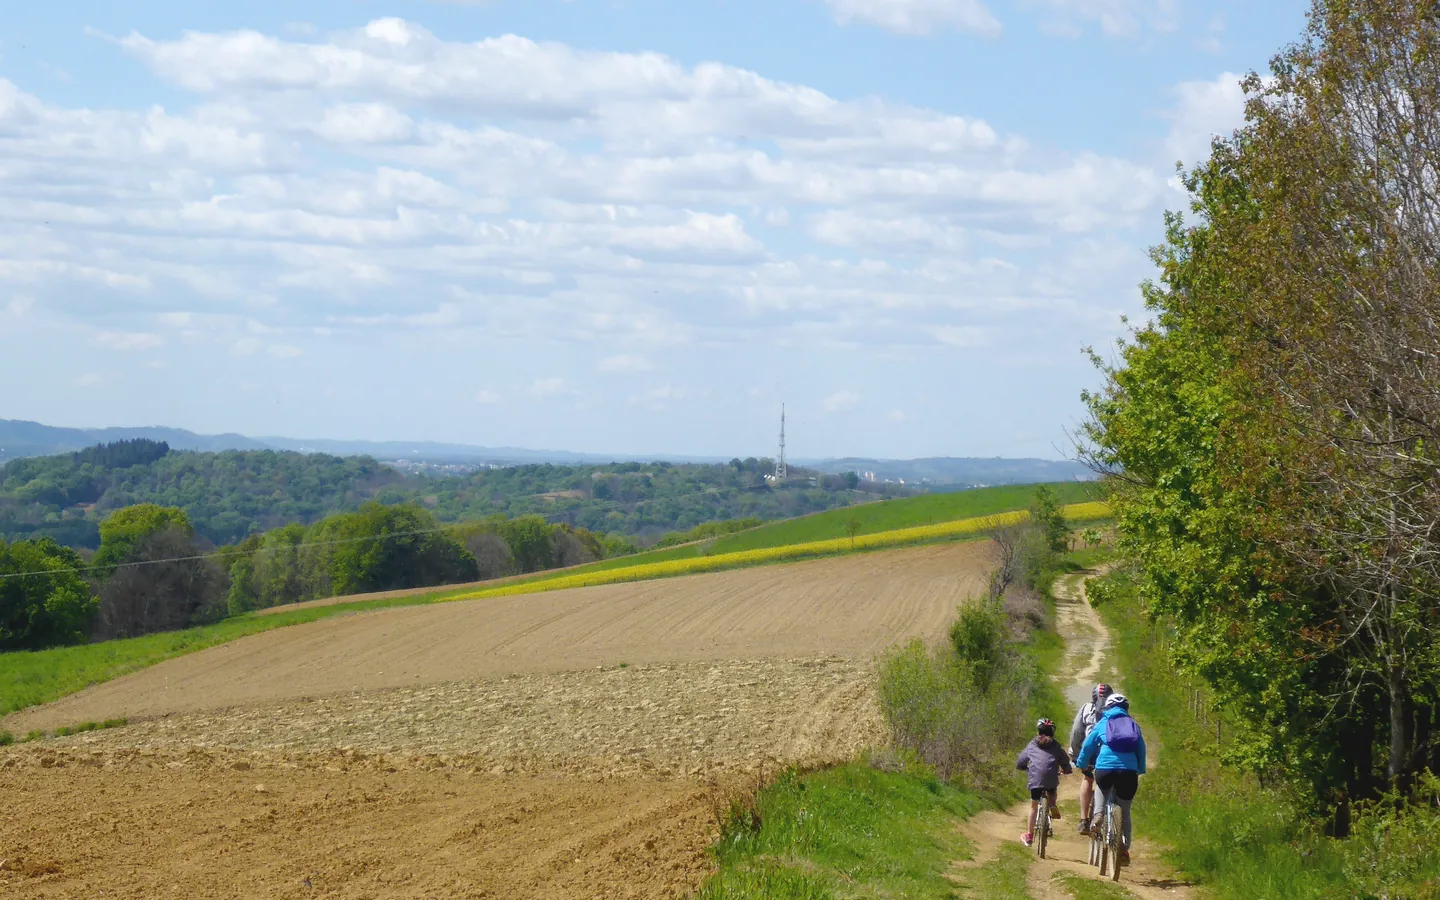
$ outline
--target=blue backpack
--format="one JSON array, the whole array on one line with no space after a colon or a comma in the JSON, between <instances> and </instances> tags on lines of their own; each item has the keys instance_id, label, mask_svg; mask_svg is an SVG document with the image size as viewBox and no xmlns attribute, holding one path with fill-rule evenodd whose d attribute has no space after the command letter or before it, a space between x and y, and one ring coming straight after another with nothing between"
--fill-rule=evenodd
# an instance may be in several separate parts
<instances>
[{"instance_id":1,"label":"blue backpack","mask_svg":"<svg viewBox=\"0 0 1440 900\"><path fill-rule=\"evenodd\" d=\"M1106 719L1105 742L1112 751L1124 753L1134 753L1138 750L1140 739L1140 730L1138 724L1128 715L1111 716Z\"/></svg>"}]
</instances>

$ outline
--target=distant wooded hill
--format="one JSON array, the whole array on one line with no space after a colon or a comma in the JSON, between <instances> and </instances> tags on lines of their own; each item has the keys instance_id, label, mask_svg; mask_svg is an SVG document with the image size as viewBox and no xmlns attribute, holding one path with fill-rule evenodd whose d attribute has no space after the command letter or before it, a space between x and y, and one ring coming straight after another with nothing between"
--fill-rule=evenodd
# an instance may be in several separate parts
<instances>
[{"instance_id":1,"label":"distant wooded hill","mask_svg":"<svg viewBox=\"0 0 1440 900\"><path fill-rule=\"evenodd\" d=\"M369 456L379 460L406 460L432 462L460 462L508 466L528 464L579 465L621 462L615 455L429 442L378 442L271 437L253 438L237 434L203 435L181 429L161 427L138 427L87 429L54 427L32 422L0 419L0 463L10 459L66 453L98 444L138 438L166 442L171 449L217 452L228 450L284 450L345 456ZM1077 462L1033 459L945 457L907 460L848 458L796 461L801 465L824 473L872 472L881 480L963 486L1040 483L1091 477L1089 470ZM666 461L674 463L722 463L726 457L701 457L638 455L638 461Z\"/></svg>"},{"instance_id":2,"label":"distant wooded hill","mask_svg":"<svg viewBox=\"0 0 1440 900\"><path fill-rule=\"evenodd\" d=\"M794 470L801 476L779 487L765 481L770 462L753 458L722 464L623 463L600 465L528 465L481 470L462 477L407 476L367 456L340 457L327 454L269 450L179 451L162 442L134 439L63 454L12 460L0 467L0 534L11 539L48 536L70 546L95 548L99 543L98 521L110 511L146 502L183 509L198 534L217 544L233 543L251 534L292 523L312 523L329 514L357 509L368 499L387 504L416 502L445 522L533 514L597 532L646 537L734 518L783 519L906 491L893 486L856 484L853 478Z\"/></svg>"}]
</instances>

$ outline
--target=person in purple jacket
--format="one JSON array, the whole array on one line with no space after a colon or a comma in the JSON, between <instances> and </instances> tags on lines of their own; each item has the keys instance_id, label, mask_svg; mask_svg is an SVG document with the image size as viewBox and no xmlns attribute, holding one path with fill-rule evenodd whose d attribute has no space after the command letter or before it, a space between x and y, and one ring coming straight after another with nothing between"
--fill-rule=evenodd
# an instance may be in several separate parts
<instances>
[{"instance_id":1,"label":"person in purple jacket","mask_svg":"<svg viewBox=\"0 0 1440 900\"><path fill-rule=\"evenodd\" d=\"M1036 727L1037 735L1021 752L1017 758L1016 769L1028 771L1028 784L1032 800L1027 830L1021 838L1027 848L1033 842L1040 800L1045 799L1049 804L1052 818L1059 819L1060 813L1056 801L1060 773L1070 774L1072 769L1068 753L1054 738L1056 726L1052 720L1045 718L1038 721Z\"/></svg>"}]
</instances>

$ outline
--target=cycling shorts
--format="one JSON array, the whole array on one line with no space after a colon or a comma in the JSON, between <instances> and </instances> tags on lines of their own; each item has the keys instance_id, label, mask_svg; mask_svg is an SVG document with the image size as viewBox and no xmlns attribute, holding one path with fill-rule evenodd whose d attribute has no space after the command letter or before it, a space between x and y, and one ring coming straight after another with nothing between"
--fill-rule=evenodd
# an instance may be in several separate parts
<instances>
[{"instance_id":1,"label":"cycling shorts","mask_svg":"<svg viewBox=\"0 0 1440 900\"><path fill-rule=\"evenodd\" d=\"M1095 774L1096 784L1104 794L1109 794L1113 791L1120 799L1128 801L1133 799L1137 792L1139 775L1136 771L1120 770L1097 770Z\"/></svg>"},{"instance_id":2,"label":"cycling shorts","mask_svg":"<svg viewBox=\"0 0 1440 900\"><path fill-rule=\"evenodd\" d=\"M1032 788L1030 791L1032 801L1041 801L1054 792L1048 790L1043 788Z\"/></svg>"}]
</instances>

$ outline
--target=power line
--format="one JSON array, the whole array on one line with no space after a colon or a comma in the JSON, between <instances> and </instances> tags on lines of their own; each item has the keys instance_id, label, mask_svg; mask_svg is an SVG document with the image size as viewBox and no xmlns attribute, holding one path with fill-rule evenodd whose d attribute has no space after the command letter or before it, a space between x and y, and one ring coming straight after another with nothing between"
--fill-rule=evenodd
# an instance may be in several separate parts
<instances>
[{"instance_id":1,"label":"power line","mask_svg":"<svg viewBox=\"0 0 1440 900\"><path fill-rule=\"evenodd\" d=\"M111 571L124 568L131 568L169 563L222 558L233 558L289 549L297 551L304 549L440 533L465 527L463 523L406 532L390 532L384 534L302 543L285 546L257 547L252 550L242 551L235 550L227 551L221 550L203 554L150 560L143 560L103 565L93 565L14 573L0 573L0 579L6 579L76 572L87 572L101 570Z\"/></svg>"}]
</instances>

